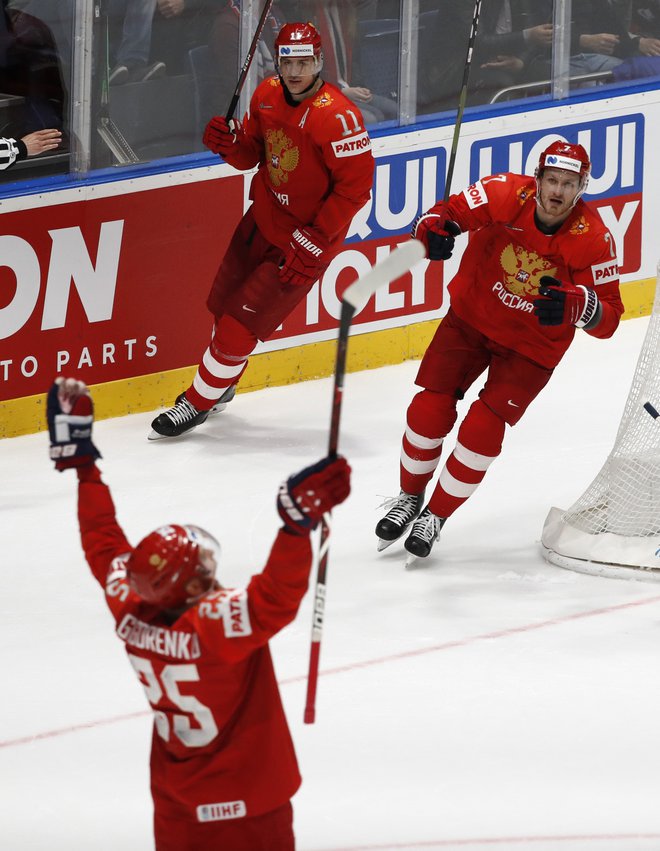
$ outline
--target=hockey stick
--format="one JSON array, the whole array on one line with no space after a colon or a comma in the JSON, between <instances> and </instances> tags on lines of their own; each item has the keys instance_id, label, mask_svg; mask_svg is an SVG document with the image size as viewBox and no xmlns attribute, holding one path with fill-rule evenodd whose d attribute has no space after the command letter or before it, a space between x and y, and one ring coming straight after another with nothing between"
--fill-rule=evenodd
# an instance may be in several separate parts
<instances>
[{"instance_id":1,"label":"hockey stick","mask_svg":"<svg viewBox=\"0 0 660 851\"><path fill-rule=\"evenodd\" d=\"M443 198L444 203L448 201L450 193L457 152L459 138L467 96L467 91L472 59L481 11L482 0L475 0L475 4L463 74L462 84L452 142Z\"/></svg>"},{"instance_id":2,"label":"hockey stick","mask_svg":"<svg viewBox=\"0 0 660 851\"><path fill-rule=\"evenodd\" d=\"M394 280L410 270L413 266L425 257L425 248L419 240L410 240L393 250L386 259L376 265L363 277L347 288L343 295L335 367L328 452L329 456L337 456L339 429L349 330L352 319L356 312L363 307L378 288ZM315 719L315 706L325 601L330 529L330 513L324 515L321 527L321 536L314 598L312 630L304 722L311 725Z\"/></svg>"},{"instance_id":3,"label":"hockey stick","mask_svg":"<svg viewBox=\"0 0 660 851\"><path fill-rule=\"evenodd\" d=\"M273 0L266 0L264 7L259 20L248 52L240 72L236 87L225 117L228 124L234 114L237 105L251 64L256 52L260 38L273 3Z\"/></svg>"}]
</instances>

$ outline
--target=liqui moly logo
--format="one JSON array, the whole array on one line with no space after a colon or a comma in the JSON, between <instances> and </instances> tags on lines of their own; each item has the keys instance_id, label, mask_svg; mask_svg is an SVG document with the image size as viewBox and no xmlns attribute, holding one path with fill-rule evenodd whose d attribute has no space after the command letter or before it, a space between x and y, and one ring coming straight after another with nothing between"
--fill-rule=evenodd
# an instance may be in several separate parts
<instances>
[{"instance_id":1,"label":"liqui moly logo","mask_svg":"<svg viewBox=\"0 0 660 851\"><path fill-rule=\"evenodd\" d=\"M419 152L410 152L377 158L371 199L354 218L347 236L347 241L373 240L409 234L413 221L421 210L427 210L442 196L446 166L446 153L444 148L434 148Z\"/></svg>"},{"instance_id":2,"label":"liqui moly logo","mask_svg":"<svg viewBox=\"0 0 660 851\"><path fill-rule=\"evenodd\" d=\"M590 156L592 167L585 198L600 199L642 191L643 174L644 115L638 114L600 120L517 134L511 134L495 139L486 139L473 143L470 154L470 183L475 183L481 178L491 174L510 172L533 175L542 152L556 140L582 145ZM556 167L579 171L579 164L572 165L575 161L557 157L564 162L551 163Z\"/></svg>"}]
</instances>

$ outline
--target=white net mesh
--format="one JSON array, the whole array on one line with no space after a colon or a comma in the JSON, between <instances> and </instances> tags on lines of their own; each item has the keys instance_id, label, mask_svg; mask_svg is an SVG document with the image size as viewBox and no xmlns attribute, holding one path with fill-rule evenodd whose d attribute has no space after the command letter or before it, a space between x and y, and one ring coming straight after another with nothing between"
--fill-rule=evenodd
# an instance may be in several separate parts
<instances>
[{"instance_id":1,"label":"white net mesh","mask_svg":"<svg viewBox=\"0 0 660 851\"><path fill-rule=\"evenodd\" d=\"M552 509L545 523L542 540L546 556L552 562L588 572L605 573L599 565L617 566L650 572L660 577L660 419L655 419L643 407L648 401L660 411L660 285L657 284L653 310L613 449L600 472L581 497L566 512Z\"/></svg>"}]
</instances>

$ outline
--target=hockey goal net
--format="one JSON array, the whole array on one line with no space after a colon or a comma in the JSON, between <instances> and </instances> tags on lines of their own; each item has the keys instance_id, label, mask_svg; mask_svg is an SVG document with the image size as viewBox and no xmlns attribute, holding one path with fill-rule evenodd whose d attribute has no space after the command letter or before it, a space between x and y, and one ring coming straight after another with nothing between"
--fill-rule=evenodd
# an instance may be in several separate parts
<instances>
[{"instance_id":1,"label":"hockey goal net","mask_svg":"<svg viewBox=\"0 0 660 851\"><path fill-rule=\"evenodd\" d=\"M659 271L653 309L614 446L602 469L581 497L566 511L552 507L545 522L541 541L546 559L559 566L591 574L660 580L660 418L656 418L643 406L649 402L655 411L660 410L660 275Z\"/></svg>"}]
</instances>

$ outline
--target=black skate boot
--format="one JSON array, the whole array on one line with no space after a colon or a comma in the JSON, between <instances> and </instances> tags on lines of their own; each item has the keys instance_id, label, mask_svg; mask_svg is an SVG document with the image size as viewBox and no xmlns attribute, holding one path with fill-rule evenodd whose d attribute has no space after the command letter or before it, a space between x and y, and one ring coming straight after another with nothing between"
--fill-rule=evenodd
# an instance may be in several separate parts
<instances>
[{"instance_id":1,"label":"black skate boot","mask_svg":"<svg viewBox=\"0 0 660 851\"><path fill-rule=\"evenodd\" d=\"M223 411L235 396L236 390L235 384L227 388L222 395L208 411L199 411L187 400L184 393L180 394L177 398L174 406L155 418L151 425L153 430L148 437L149 440L155 440L167 437L177 437L203 423L209 415Z\"/></svg>"},{"instance_id":2,"label":"black skate boot","mask_svg":"<svg viewBox=\"0 0 660 851\"><path fill-rule=\"evenodd\" d=\"M210 414L222 412L233 399L236 392L236 384L229 386L218 400L211 408L208 413Z\"/></svg>"},{"instance_id":3,"label":"black skate boot","mask_svg":"<svg viewBox=\"0 0 660 851\"><path fill-rule=\"evenodd\" d=\"M382 551L403 535L410 524L419 514L422 508L424 500L424 493L416 495L408 494L402 490L398 497L386 501L383 506L389 509L386 515L378 522L375 531L379 539L378 546L378 551Z\"/></svg>"},{"instance_id":4,"label":"black skate boot","mask_svg":"<svg viewBox=\"0 0 660 851\"><path fill-rule=\"evenodd\" d=\"M406 567L413 563L416 558L428 558L435 541L439 539L441 530L446 520L433 514L427 506L422 512L414 523L409 535L404 543L405 548L410 554L406 562Z\"/></svg>"},{"instance_id":5,"label":"black skate boot","mask_svg":"<svg viewBox=\"0 0 660 851\"><path fill-rule=\"evenodd\" d=\"M209 415L210 411L199 411L187 400L183 392L177 398L174 406L156 417L151 424L153 430L148 437L149 441L169 437L177 437L203 423Z\"/></svg>"}]
</instances>

